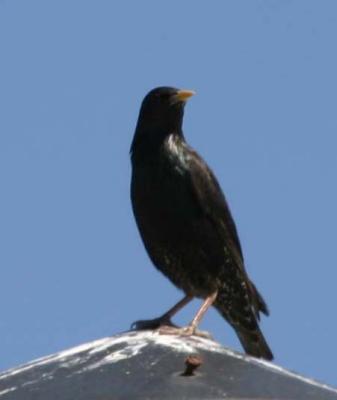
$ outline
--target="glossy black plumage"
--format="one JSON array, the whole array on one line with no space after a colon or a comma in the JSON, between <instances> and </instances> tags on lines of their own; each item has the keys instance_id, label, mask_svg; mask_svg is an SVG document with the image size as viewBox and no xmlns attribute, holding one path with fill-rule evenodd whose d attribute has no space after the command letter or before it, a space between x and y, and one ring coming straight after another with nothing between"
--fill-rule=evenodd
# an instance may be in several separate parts
<instances>
[{"instance_id":1,"label":"glossy black plumage","mask_svg":"<svg viewBox=\"0 0 337 400\"><path fill-rule=\"evenodd\" d=\"M216 297L213 304L221 314L234 328L246 352L257 357L272 359L272 354L258 326L259 312L268 313L267 306L246 273L238 234L223 193L213 173L199 155L186 143L182 130L182 125L185 101L192 93L168 87L161 87L153 90L146 96L142 104L131 148L132 171L131 192L132 205L137 224L146 249L155 266L189 297L206 298L216 292Z\"/></svg>"}]
</instances>

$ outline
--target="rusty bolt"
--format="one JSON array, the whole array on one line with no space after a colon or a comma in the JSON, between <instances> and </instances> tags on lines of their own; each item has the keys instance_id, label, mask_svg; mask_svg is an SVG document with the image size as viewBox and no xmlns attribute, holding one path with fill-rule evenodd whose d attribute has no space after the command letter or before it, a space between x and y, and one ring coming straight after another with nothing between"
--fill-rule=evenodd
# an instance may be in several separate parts
<instances>
[{"instance_id":1,"label":"rusty bolt","mask_svg":"<svg viewBox=\"0 0 337 400\"><path fill-rule=\"evenodd\" d=\"M202 364L202 358L198 355L191 355L186 358L185 363L186 367L184 372L180 375L183 376L192 376L196 375L194 373L197 368Z\"/></svg>"}]
</instances>

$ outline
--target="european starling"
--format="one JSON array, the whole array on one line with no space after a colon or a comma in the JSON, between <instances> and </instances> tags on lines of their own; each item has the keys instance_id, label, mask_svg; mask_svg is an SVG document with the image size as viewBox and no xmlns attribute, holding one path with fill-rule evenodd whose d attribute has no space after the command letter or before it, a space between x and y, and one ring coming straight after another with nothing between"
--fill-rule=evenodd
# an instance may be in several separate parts
<instances>
[{"instance_id":1,"label":"european starling","mask_svg":"<svg viewBox=\"0 0 337 400\"><path fill-rule=\"evenodd\" d=\"M180 289L185 293L185 297L176 305L161 317L154 320L158 326L170 325L170 318L186 304L194 298L203 298L204 302L192 322L179 332L187 335L195 334L197 326L206 311L212 304L235 330L244 349L249 355L270 360L274 357L261 332L258 324L260 311L268 316L268 309L265 302L246 272L240 243L235 225L224 195L215 176L205 162L186 142L182 130L185 101L195 93L170 87L158 87L149 92L142 103L130 153L132 164L131 197L134 215L145 247L154 265Z\"/></svg>"}]
</instances>

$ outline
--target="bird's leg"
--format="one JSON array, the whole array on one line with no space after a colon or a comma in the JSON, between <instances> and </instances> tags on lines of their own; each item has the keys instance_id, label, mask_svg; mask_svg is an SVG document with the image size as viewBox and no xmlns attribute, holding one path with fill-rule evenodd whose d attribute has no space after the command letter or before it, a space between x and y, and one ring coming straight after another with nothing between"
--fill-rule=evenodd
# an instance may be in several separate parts
<instances>
[{"instance_id":1,"label":"bird's leg","mask_svg":"<svg viewBox=\"0 0 337 400\"><path fill-rule=\"evenodd\" d=\"M173 326L163 326L159 327L159 333L166 334L173 334L177 335L190 336L194 335L202 337L211 338L211 335L207 332L197 330L197 327L201 320L203 316L208 309L214 302L217 296L218 292L216 291L207 297L203 303L195 316L189 325L185 327L180 328Z\"/></svg>"},{"instance_id":2,"label":"bird's leg","mask_svg":"<svg viewBox=\"0 0 337 400\"><path fill-rule=\"evenodd\" d=\"M150 320L140 320L135 322L131 325L131 329L137 330L158 329L156 328L163 329L168 329L175 330L179 328L171 322L171 318L180 310L191 301L193 297L187 295L160 317Z\"/></svg>"},{"instance_id":3,"label":"bird's leg","mask_svg":"<svg viewBox=\"0 0 337 400\"><path fill-rule=\"evenodd\" d=\"M218 294L218 291L216 291L207 297L203 303L195 316L191 322L187 327L183 328L181 334L186 336L195 335L205 337L210 337L210 336L207 332L197 331L197 328L201 320L206 312L209 308L214 302Z\"/></svg>"},{"instance_id":4,"label":"bird's leg","mask_svg":"<svg viewBox=\"0 0 337 400\"><path fill-rule=\"evenodd\" d=\"M159 318L163 320L164 321L170 321L171 318L186 305L194 298L191 296L186 295L186 296L177 303L170 309L164 314Z\"/></svg>"}]
</instances>

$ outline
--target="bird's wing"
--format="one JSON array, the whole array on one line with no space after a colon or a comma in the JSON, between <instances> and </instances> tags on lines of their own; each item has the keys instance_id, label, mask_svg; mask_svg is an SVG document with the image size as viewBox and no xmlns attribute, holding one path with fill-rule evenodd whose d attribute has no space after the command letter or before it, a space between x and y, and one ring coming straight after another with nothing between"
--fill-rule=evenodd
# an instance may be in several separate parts
<instances>
[{"instance_id":1,"label":"bird's wing","mask_svg":"<svg viewBox=\"0 0 337 400\"><path fill-rule=\"evenodd\" d=\"M236 227L226 200L224 195L216 178L208 166L194 150L189 149L189 167L190 181L193 193L203 213L215 226L217 230L220 230L221 235L231 251L231 255L234 259L236 263L240 268L244 268L243 255Z\"/></svg>"},{"instance_id":2,"label":"bird's wing","mask_svg":"<svg viewBox=\"0 0 337 400\"><path fill-rule=\"evenodd\" d=\"M246 283L248 290L257 318L259 317L259 310L268 315L268 309L262 297L257 290L255 286L250 280L245 269L243 255L236 227L224 195L216 178L208 166L196 152L189 147L185 149L188 151L188 171L190 178L191 189L194 196L202 213L212 224L225 244L225 251L227 251L241 273Z\"/></svg>"}]
</instances>

